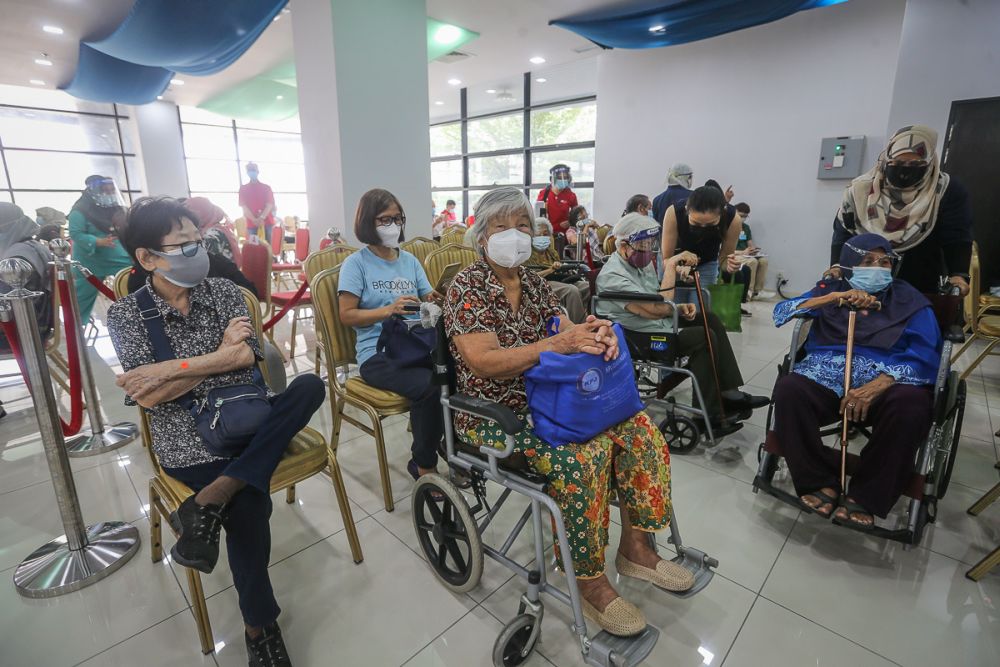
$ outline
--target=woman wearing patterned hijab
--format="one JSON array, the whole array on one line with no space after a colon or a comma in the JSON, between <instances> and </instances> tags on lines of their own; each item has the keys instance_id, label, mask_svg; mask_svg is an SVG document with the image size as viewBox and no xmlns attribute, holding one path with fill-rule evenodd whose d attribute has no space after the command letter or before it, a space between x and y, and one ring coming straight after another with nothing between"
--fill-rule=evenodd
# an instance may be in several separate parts
<instances>
[{"instance_id":1,"label":"woman wearing patterned hijab","mask_svg":"<svg viewBox=\"0 0 1000 667\"><path fill-rule=\"evenodd\" d=\"M902 128L895 133L871 170L853 180L845 190L843 202L835 220L830 263L838 261L844 243L855 235L866 233L879 234L890 241L895 251L904 257L897 277L908 282L921 292L935 292L940 276L947 276L950 282L959 287L963 296L968 292L968 275L972 245L972 215L967 191L961 184L941 170L936 152L937 132L921 124Z\"/></svg>"}]
</instances>

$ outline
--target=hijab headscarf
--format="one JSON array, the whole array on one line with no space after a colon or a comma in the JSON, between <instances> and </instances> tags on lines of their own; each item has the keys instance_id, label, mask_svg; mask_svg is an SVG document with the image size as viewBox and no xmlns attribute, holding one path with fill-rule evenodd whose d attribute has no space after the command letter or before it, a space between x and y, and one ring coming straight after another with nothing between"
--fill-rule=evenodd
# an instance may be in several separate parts
<instances>
[{"instance_id":1,"label":"hijab headscarf","mask_svg":"<svg viewBox=\"0 0 1000 667\"><path fill-rule=\"evenodd\" d=\"M856 321L854 341L857 345L889 351L901 336L911 318L922 309L931 307L927 299L907 282L895 279L887 289L876 295L881 303L881 309L859 312ZM852 273L852 268L859 265L869 251L879 248L890 254L894 252L890 241L880 235L868 233L856 236L847 241L841 250L839 263L842 275L841 279L820 281L815 288L817 296L854 289L847 280ZM848 308L831 304L821 309L819 315L814 322L811 336L814 341L822 345L846 345L848 326Z\"/></svg>"},{"instance_id":2,"label":"hijab headscarf","mask_svg":"<svg viewBox=\"0 0 1000 667\"><path fill-rule=\"evenodd\" d=\"M668 186L677 185L691 190L693 179L693 170L688 164L678 162L671 166L668 172L667 182Z\"/></svg>"},{"instance_id":3,"label":"hijab headscarf","mask_svg":"<svg viewBox=\"0 0 1000 667\"><path fill-rule=\"evenodd\" d=\"M229 225L229 221L223 209L210 201L207 197L199 197L188 198L184 203L187 209L197 217L196 223L201 233L205 234L212 230L219 230L225 237L232 253L234 262L239 266L243 265L241 253L237 239Z\"/></svg>"},{"instance_id":4,"label":"hijab headscarf","mask_svg":"<svg viewBox=\"0 0 1000 667\"><path fill-rule=\"evenodd\" d=\"M17 243L30 239L38 232L39 226L36 222L25 215L20 207L12 203L0 202L0 257L4 256L10 247Z\"/></svg>"},{"instance_id":5,"label":"hijab headscarf","mask_svg":"<svg viewBox=\"0 0 1000 667\"><path fill-rule=\"evenodd\" d=\"M902 128L895 133L871 170L853 180L845 191L843 202L837 218L849 233L869 232L879 234L892 243L894 249L904 251L917 245L933 231L941 199L949 183L950 176L941 170L936 153L937 133L925 125L915 125ZM922 182L911 188L901 189L890 184L885 178L884 173L887 162L901 154L913 152L929 163Z\"/></svg>"},{"instance_id":6,"label":"hijab headscarf","mask_svg":"<svg viewBox=\"0 0 1000 667\"><path fill-rule=\"evenodd\" d=\"M124 208L118 205L104 206L98 203L94 196L93 187L105 180L112 180L107 177L96 175L92 175L87 178L85 182L87 186L82 192L80 197L73 205L71 210L77 210L95 227L105 234L115 234L115 217L124 212Z\"/></svg>"}]
</instances>

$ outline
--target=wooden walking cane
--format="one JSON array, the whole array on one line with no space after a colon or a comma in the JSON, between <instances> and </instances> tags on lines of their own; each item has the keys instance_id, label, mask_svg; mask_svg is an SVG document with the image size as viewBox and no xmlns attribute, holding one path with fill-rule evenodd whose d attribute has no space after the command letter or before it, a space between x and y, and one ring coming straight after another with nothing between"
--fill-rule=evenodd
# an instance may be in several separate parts
<instances>
[{"instance_id":1,"label":"wooden walking cane","mask_svg":"<svg viewBox=\"0 0 1000 667\"><path fill-rule=\"evenodd\" d=\"M842 308L846 305L850 308L849 312L844 379L844 396L846 397L851 388L852 370L852 362L857 309L844 299L838 299L838 306ZM844 415L842 421L841 440L840 492L846 495L846 465L849 429L848 408L854 406L849 403L845 406ZM876 302L864 310L881 310L881 302Z\"/></svg>"},{"instance_id":2,"label":"wooden walking cane","mask_svg":"<svg viewBox=\"0 0 1000 667\"><path fill-rule=\"evenodd\" d=\"M711 366L715 382L715 387L720 409L720 420L724 421L726 417L724 402L722 397L721 388L712 339L711 332L707 318L707 313L704 304L700 281L700 275L696 269L692 269L692 273L695 283L696 297L701 314Z\"/></svg>"}]
</instances>

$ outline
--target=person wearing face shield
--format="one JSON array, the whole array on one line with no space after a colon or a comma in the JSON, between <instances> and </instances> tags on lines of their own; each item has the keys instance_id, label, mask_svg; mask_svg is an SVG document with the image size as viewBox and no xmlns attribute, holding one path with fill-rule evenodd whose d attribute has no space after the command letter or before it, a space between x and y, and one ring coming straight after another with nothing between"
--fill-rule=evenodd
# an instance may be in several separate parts
<instances>
[{"instance_id":1,"label":"person wearing face shield","mask_svg":"<svg viewBox=\"0 0 1000 667\"><path fill-rule=\"evenodd\" d=\"M431 367L401 367L384 352L377 349L384 321L393 316L416 319L421 301L431 301L436 295L419 260L401 248L406 220L402 205L392 193L383 189L373 189L364 194L358 204L354 224L355 237L366 247L348 256L341 266L338 297L341 323L356 330L356 358L362 380L371 386L395 392L409 398L412 429L411 458L406 467L412 478L437 472L438 448L444 433L439 387L433 383Z\"/></svg>"},{"instance_id":2,"label":"person wearing face shield","mask_svg":"<svg viewBox=\"0 0 1000 667\"><path fill-rule=\"evenodd\" d=\"M716 436L720 437L739 429L738 421L749 418L752 410L769 404L766 397L752 396L738 390L744 383L736 358L722 322L712 312L707 315L719 377L719 392L715 387L715 377L704 331L693 304L678 304L680 332L677 337L677 357L689 357L688 367L696 377ZM682 251L663 260L663 280L657 277L654 260L659 248L659 227L655 220L638 213L629 213L619 220L612 232L616 240L617 251L609 256L597 279L597 292L628 292L661 295L672 302L678 277L685 275L697 265L698 257L692 252ZM651 361L659 360L657 353L650 348L649 336L667 333L672 334L672 307L668 304L608 301L600 300L598 304L598 315L618 322L626 331L627 336L637 350L646 353ZM735 418L722 420L723 409ZM720 394L724 405L719 404Z\"/></svg>"},{"instance_id":3,"label":"person wearing face shield","mask_svg":"<svg viewBox=\"0 0 1000 667\"><path fill-rule=\"evenodd\" d=\"M861 529L872 528L875 515L884 518L898 500L913 464L915 452L931 427L934 385L943 341L932 307L924 296L907 283L891 275L897 257L888 238L868 233L852 237L842 245L839 257L840 278L825 278L802 296L779 303L774 308L774 324L781 326L798 316L813 319L805 346L806 356L795 364L794 371L780 378L774 386L774 431L788 464L793 483L805 509L828 519L835 510L837 518ZM823 444L819 429L842 417L871 429L871 438L860 454L860 461L847 489L840 489L840 455ZM849 307L859 309L854 336L851 390L844 396L844 380Z\"/></svg>"},{"instance_id":4,"label":"person wearing face shield","mask_svg":"<svg viewBox=\"0 0 1000 667\"><path fill-rule=\"evenodd\" d=\"M942 277L958 288L963 297L967 294L973 240L972 213L968 193L962 184L941 169L936 151L937 133L927 126L914 125L902 128L895 133L871 170L853 180L845 190L843 201L835 219L831 251L831 263L836 262L845 243L854 236L865 233L879 234L887 239L902 259L896 276L909 283L921 293L937 292Z\"/></svg>"},{"instance_id":5,"label":"person wearing face shield","mask_svg":"<svg viewBox=\"0 0 1000 667\"><path fill-rule=\"evenodd\" d=\"M622 534L616 558L617 571L677 591L690 589L694 580L690 572L658 556L649 546L648 533L666 528L669 523L669 452L661 434L643 410L585 442L554 447L539 438L525 422L528 407L523 374L539 363L542 352L583 353L610 360L618 357L618 339L608 322L589 315L581 325L569 321L546 280L522 266L531 257L534 212L530 202L517 187L500 187L486 193L476 205L474 225L465 237L482 257L457 275L447 290L444 309L445 325L455 366L457 393L502 403L519 415L525 426L515 437L514 451L523 454L531 468L548 478L548 491L561 509L585 616L612 634L634 635L647 625L642 611L619 595L605 573L604 549L608 546L609 494L616 485L621 503ZM504 448L505 432L491 421L461 412L455 414L455 429L468 445Z\"/></svg>"},{"instance_id":6,"label":"person wearing face shield","mask_svg":"<svg viewBox=\"0 0 1000 667\"><path fill-rule=\"evenodd\" d=\"M555 292L571 321L578 324L583 322L587 314L586 306L590 300L590 286L587 280L580 278L578 271L568 278L560 279L559 273L554 273L563 266L555 247L551 224L546 218L536 218L533 226L532 253L527 262L528 267L537 271L539 276L545 278L551 289Z\"/></svg>"},{"instance_id":7,"label":"person wearing face shield","mask_svg":"<svg viewBox=\"0 0 1000 667\"><path fill-rule=\"evenodd\" d=\"M545 203L546 215L557 233L566 231L569 227L568 219L570 210L578 205L577 195L571 190L572 180L570 168L564 164L556 164L549 171L549 185L539 192L537 200Z\"/></svg>"},{"instance_id":8,"label":"person wearing face shield","mask_svg":"<svg viewBox=\"0 0 1000 667\"><path fill-rule=\"evenodd\" d=\"M74 204L68 217L68 231L73 243L72 256L101 280L113 275L132 264L131 260L119 242L117 236L117 228L124 220L126 211L124 200L112 178L93 174L85 180L86 186L80 197ZM97 289L74 267L74 282L79 304L81 324L85 325L89 320L98 294Z\"/></svg>"},{"instance_id":9,"label":"person wearing face shield","mask_svg":"<svg viewBox=\"0 0 1000 667\"><path fill-rule=\"evenodd\" d=\"M180 537L170 550L173 562L208 574L217 565L221 532L225 529L228 560L245 629L245 642L250 664L273 667L291 667L277 621L280 610L267 572L270 555L271 477L294 436L305 427L325 400L325 383L314 374L297 375L280 395L264 390L267 411L252 438L238 454L222 456L201 437L193 413L212 389L230 385L262 385L254 364L263 359L243 294L230 280L208 277L209 259L193 213L173 198L141 198L131 208L121 238L131 258L150 275L141 289L117 300L108 311L108 330L123 371L116 381L125 393L125 404L142 406L149 418L152 449L163 472L194 490L170 517L179 524Z\"/></svg>"},{"instance_id":10,"label":"person wearing face shield","mask_svg":"<svg viewBox=\"0 0 1000 667\"><path fill-rule=\"evenodd\" d=\"M653 217L662 225L666 211L670 206L683 204L692 192L693 176L693 169L686 163L678 162L671 166L667 175L667 188L653 199L652 204Z\"/></svg>"}]
</instances>

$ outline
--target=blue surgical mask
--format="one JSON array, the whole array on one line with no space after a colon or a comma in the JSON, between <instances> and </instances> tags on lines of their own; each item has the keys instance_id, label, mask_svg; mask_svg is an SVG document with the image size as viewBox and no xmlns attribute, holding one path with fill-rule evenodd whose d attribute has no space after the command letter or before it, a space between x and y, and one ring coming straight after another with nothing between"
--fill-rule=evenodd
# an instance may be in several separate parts
<instances>
[{"instance_id":1,"label":"blue surgical mask","mask_svg":"<svg viewBox=\"0 0 1000 667\"><path fill-rule=\"evenodd\" d=\"M650 208L648 211L647 209L647 216L651 219L655 219L655 217L653 212Z\"/></svg>"},{"instance_id":2,"label":"blue surgical mask","mask_svg":"<svg viewBox=\"0 0 1000 667\"><path fill-rule=\"evenodd\" d=\"M893 280L890 268L878 267L853 267L852 274L848 281L852 287L866 292L870 294L876 294L883 291L890 286Z\"/></svg>"},{"instance_id":3,"label":"blue surgical mask","mask_svg":"<svg viewBox=\"0 0 1000 667\"><path fill-rule=\"evenodd\" d=\"M543 251L549 248L551 243L551 239L547 236L538 236L532 238L532 246L539 251Z\"/></svg>"},{"instance_id":4,"label":"blue surgical mask","mask_svg":"<svg viewBox=\"0 0 1000 667\"><path fill-rule=\"evenodd\" d=\"M567 179L556 179L554 183L555 187L561 190L566 189L570 187L570 181Z\"/></svg>"},{"instance_id":5,"label":"blue surgical mask","mask_svg":"<svg viewBox=\"0 0 1000 667\"><path fill-rule=\"evenodd\" d=\"M248 170L247 173L248 177L252 180L255 181L258 179L259 173L258 171L254 170Z\"/></svg>"}]
</instances>

